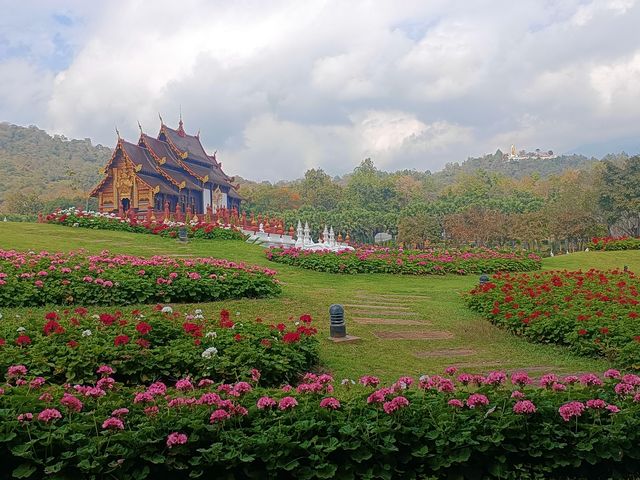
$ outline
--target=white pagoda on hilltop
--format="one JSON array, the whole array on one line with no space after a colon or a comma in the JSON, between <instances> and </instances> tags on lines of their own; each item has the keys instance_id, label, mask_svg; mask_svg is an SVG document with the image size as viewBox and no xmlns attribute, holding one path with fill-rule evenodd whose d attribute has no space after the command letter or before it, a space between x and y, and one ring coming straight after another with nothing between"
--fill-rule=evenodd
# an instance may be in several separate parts
<instances>
[{"instance_id":1,"label":"white pagoda on hilltop","mask_svg":"<svg viewBox=\"0 0 640 480\"><path fill-rule=\"evenodd\" d=\"M557 158L557 156L552 150L544 151L537 149L532 152L528 152L524 150L517 151L516 146L512 143L509 154L504 154L503 159L510 161L526 160L533 159L546 160L550 159Z\"/></svg>"}]
</instances>

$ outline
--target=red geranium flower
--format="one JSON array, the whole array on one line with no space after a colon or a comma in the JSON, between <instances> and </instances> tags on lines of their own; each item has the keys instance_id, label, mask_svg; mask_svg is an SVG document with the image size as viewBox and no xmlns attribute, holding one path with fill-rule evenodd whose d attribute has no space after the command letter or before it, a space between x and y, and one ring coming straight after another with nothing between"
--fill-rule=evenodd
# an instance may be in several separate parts
<instances>
[{"instance_id":1,"label":"red geranium flower","mask_svg":"<svg viewBox=\"0 0 640 480\"><path fill-rule=\"evenodd\" d=\"M578 334L582 336L587 334L588 333L587 330L583 329L580 329L578 332Z\"/></svg>"},{"instance_id":2,"label":"red geranium flower","mask_svg":"<svg viewBox=\"0 0 640 480\"><path fill-rule=\"evenodd\" d=\"M99 314L99 318L100 322L107 326L111 326L115 321L115 317L111 315L106 313Z\"/></svg>"},{"instance_id":3,"label":"red geranium flower","mask_svg":"<svg viewBox=\"0 0 640 480\"><path fill-rule=\"evenodd\" d=\"M117 346L126 345L128 342L129 344L130 338L126 335L119 335L115 337L114 341L114 345Z\"/></svg>"},{"instance_id":4,"label":"red geranium flower","mask_svg":"<svg viewBox=\"0 0 640 480\"><path fill-rule=\"evenodd\" d=\"M4 338L0 338L0 346L2 346L6 344L6 340Z\"/></svg>"},{"instance_id":5,"label":"red geranium flower","mask_svg":"<svg viewBox=\"0 0 640 480\"><path fill-rule=\"evenodd\" d=\"M312 322L312 318L310 314L304 314L299 317L301 322L306 323L308 324Z\"/></svg>"},{"instance_id":6,"label":"red geranium flower","mask_svg":"<svg viewBox=\"0 0 640 480\"><path fill-rule=\"evenodd\" d=\"M300 334L296 332L288 332L290 333L286 333L283 337L283 342L286 343L295 343L299 341L300 339Z\"/></svg>"},{"instance_id":7,"label":"red geranium flower","mask_svg":"<svg viewBox=\"0 0 640 480\"><path fill-rule=\"evenodd\" d=\"M151 325L145 322L141 322L136 325L136 329L141 335L145 335L149 333L152 329Z\"/></svg>"},{"instance_id":8,"label":"red geranium flower","mask_svg":"<svg viewBox=\"0 0 640 480\"><path fill-rule=\"evenodd\" d=\"M240 341L243 339L242 335L238 334L234 335L234 340L239 342Z\"/></svg>"},{"instance_id":9,"label":"red geranium flower","mask_svg":"<svg viewBox=\"0 0 640 480\"><path fill-rule=\"evenodd\" d=\"M136 341L136 342L140 347L145 348L149 348L151 344L148 340L141 338Z\"/></svg>"},{"instance_id":10,"label":"red geranium flower","mask_svg":"<svg viewBox=\"0 0 640 480\"><path fill-rule=\"evenodd\" d=\"M606 327L602 327L601 329L600 327L600 332L605 335L609 333L609 329Z\"/></svg>"},{"instance_id":11,"label":"red geranium flower","mask_svg":"<svg viewBox=\"0 0 640 480\"><path fill-rule=\"evenodd\" d=\"M71 347L69 348L74 348L78 346L78 342L74 340L69 340L71 341L67 342L67 346Z\"/></svg>"},{"instance_id":12,"label":"red geranium flower","mask_svg":"<svg viewBox=\"0 0 640 480\"><path fill-rule=\"evenodd\" d=\"M43 327L43 331L46 336L50 335L51 333L60 334L64 333L64 329L57 321L53 320L49 320Z\"/></svg>"},{"instance_id":13,"label":"red geranium flower","mask_svg":"<svg viewBox=\"0 0 640 480\"><path fill-rule=\"evenodd\" d=\"M272 344L270 340L265 338L261 340L261 345L262 345L267 348L269 348L273 345Z\"/></svg>"},{"instance_id":14,"label":"red geranium flower","mask_svg":"<svg viewBox=\"0 0 640 480\"><path fill-rule=\"evenodd\" d=\"M15 345L23 346L31 344L31 340L29 336L23 334L19 336L18 337L15 342L17 344Z\"/></svg>"},{"instance_id":15,"label":"red geranium flower","mask_svg":"<svg viewBox=\"0 0 640 480\"><path fill-rule=\"evenodd\" d=\"M88 312L89 311L85 308L83 307L79 307L74 310L74 312L78 315L83 316L87 314Z\"/></svg>"},{"instance_id":16,"label":"red geranium flower","mask_svg":"<svg viewBox=\"0 0 640 480\"><path fill-rule=\"evenodd\" d=\"M286 325L282 323L280 323L275 327L279 330L277 331L284 332L282 331L286 330Z\"/></svg>"},{"instance_id":17,"label":"red geranium flower","mask_svg":"<svg viewBox=\"0 0 640 480\"><path fill-rule=\"evenodd\" d=\"M55 312L49 312L45 314L45 319L48 320L57 320L60 318L58 314Z\"/></svg>"}]
</instances>

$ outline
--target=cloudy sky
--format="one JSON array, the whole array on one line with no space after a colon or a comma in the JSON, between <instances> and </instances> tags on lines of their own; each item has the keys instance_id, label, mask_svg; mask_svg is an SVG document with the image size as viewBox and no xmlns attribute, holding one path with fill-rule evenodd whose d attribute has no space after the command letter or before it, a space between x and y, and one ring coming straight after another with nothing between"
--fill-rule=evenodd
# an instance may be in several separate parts
<instances>
[{"instance_id":1,"label":"cloudy sky","mask_svg":"<svg viewBox=\"0 0 640 480\"><path fill-rule=\"evenodd\" d=\"M200 128L202 141L211 152L216 150L228 173L268 180L300 177L307 168L321 167L331 174L346 173L367 156L385 170L409 168L438 170L446 163L511 147L592 154L622 150L640 152L640 0L561 1L541 0L487 0L251 1L173 0L169 1L0 0L0 120L23 125L34 124L49 131L114 146L116 124L124 138L137 140L139 120L147 134L157 134L159 111L167 124L176 125L181 106L186 130L194 134Z\"/></svg>"}]
</instances>

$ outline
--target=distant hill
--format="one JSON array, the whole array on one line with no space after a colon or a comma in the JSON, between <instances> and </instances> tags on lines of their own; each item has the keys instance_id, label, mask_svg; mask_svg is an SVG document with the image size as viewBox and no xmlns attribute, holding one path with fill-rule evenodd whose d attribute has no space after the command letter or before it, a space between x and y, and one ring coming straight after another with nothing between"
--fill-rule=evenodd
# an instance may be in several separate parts
<instances>
[{"instance_id":1,"label":"distant hill","mask_svg":"<svg viewBox=\"0 0 640 480\"><path fill-rule=\"evenodd\" d=\"M592 167L599 159L576 154L562 155L552 159L505 160L501 151L497 150L495 154L489 154L482 157L470 158L460 164L456 163L447 164L443 170L433 175L444 181L454 179L459 173L472 173L479 170L495 173L518 179L529 175L536 174L543 178L559 174L567 170L583 170ZM613 159L627 155L621 154L619 155L609 155L608 158Z\"/></svg>"},{"instance_id":2,"label":"distant hill","mask_svg":"<svg viewBox=\"0 0 640 480\"><path fill-rule=\"evenodd\" d=\"M79 140L71 140L59 135L52 136L35 126L23 127L3 122L0 126L0 206L6 197L12 193L24 191L36 193L43 199L80 196L100 179L99 169L110 157L112 149L99 145L93 145L89 139Z\"/></svg>"}]
</instances>

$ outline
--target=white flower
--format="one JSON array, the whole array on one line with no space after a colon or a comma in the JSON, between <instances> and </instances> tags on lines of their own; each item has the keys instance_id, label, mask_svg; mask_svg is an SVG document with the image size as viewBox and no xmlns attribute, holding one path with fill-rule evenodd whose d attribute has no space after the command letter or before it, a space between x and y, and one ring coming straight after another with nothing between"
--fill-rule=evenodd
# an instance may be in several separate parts
<instances>
[{"instance_id":1,"label":"white flower","mask_svg":"<svg viewBox=\"0 0 640 480\"><path fill-rule=\"evenodd\" d=\"M98 314L93 314L95 315L92 315L93 320L94 319L98 319L100 318Z\"/></svg>"},{"instance_id":2,"label":"white flower","mask_svg":"<svg viewBox=\"0 0 640 480\"><path fill-rule=\"evenodd\" d=\"M298 322L297 320L295 323L296 326L299 326L300 324L299 320Z\"/></svg>"},{"instance_id":3,"label":"white flower","mask_svg":"<svg viewBox=\"0 0 640 480\"><path fill-rule=\"evenodd\" d=\"M16 332L17 331L19 333L21 333L26 331L26 328L21 326L22 327L17 328Z\"/></svg>"},{"instance_id":4,"label":"white flower","mask_svg":"<svg viewBox=\"0 0 640 480\"><path fill-rule=\"evenodd\" d=\"M173 313L173 310L171 306L164 306L161 311L162 313L166 313L170 314Z\"/></svg>"},{"instance_id":5,"label":"white flower","mask_svg":"<svg viewBox=\"0 0 640 480\"><path fill-rule=\"evenodd\" d=\"M353 380L351 380L346 378L341 381L341 385L348 385L350 384L355 385L356 382Z\"/></svg>"},{"instance_id":6,"label":"white flower","mask_svg":"<svg viewBox=\"0 0 640 480\"><path fill-rule=\"evenodd\" d=\"M217 333L214 331L210 331L206 333L205 337L208 338L217 338Z\"/></svg>"},{"instance_id":7,"label":"white flower","mask_svg":"<svg viewBox=\"0 0 640 480\"><path fill-rule=\"evenodd\" d=\"M87 337L92 335L92 334L91 330L87 329L82 332L82 337Z\"/></svg>"},{"instance_id":8,"label":"white flower","mask_svg":"<svg viewBox=\"0 0 640 480\"><path fill-rule=\"evenodd\" d=\"M240 316L240 312L238 312L240 311L236 312L236 316Z\"/></svg>"},{"instance_id":9,"label":"white flower","mask_svg":"<svg viewBox=\"0 0 640 480\"><path fill-rule=\"evenodd\" d=\"M429 379L428 375L423 375L419 377L419 379L421 382L429 380Z\"/></svg>"},{"instance_id":10,"label":"white flower","mask_svg":"<svg viewBox=\"0 0 640 480\"><path fill-rule=\"evenodd\" d=\"M203 313L201 309L196 309L194 313L197 315L201 315Z\"/></svg>"},{"instance_id":11,"label":"white flower","mask_svg":"<svg viewBox=\"0 0 640 480\"><path fill-rule=\"evenodd\" d=\"M210 359L210 358L218 353L218 352L217 348L213 347L209 347L202 353L202 357L206 359Z\"/></svg>"}]
</instances>

